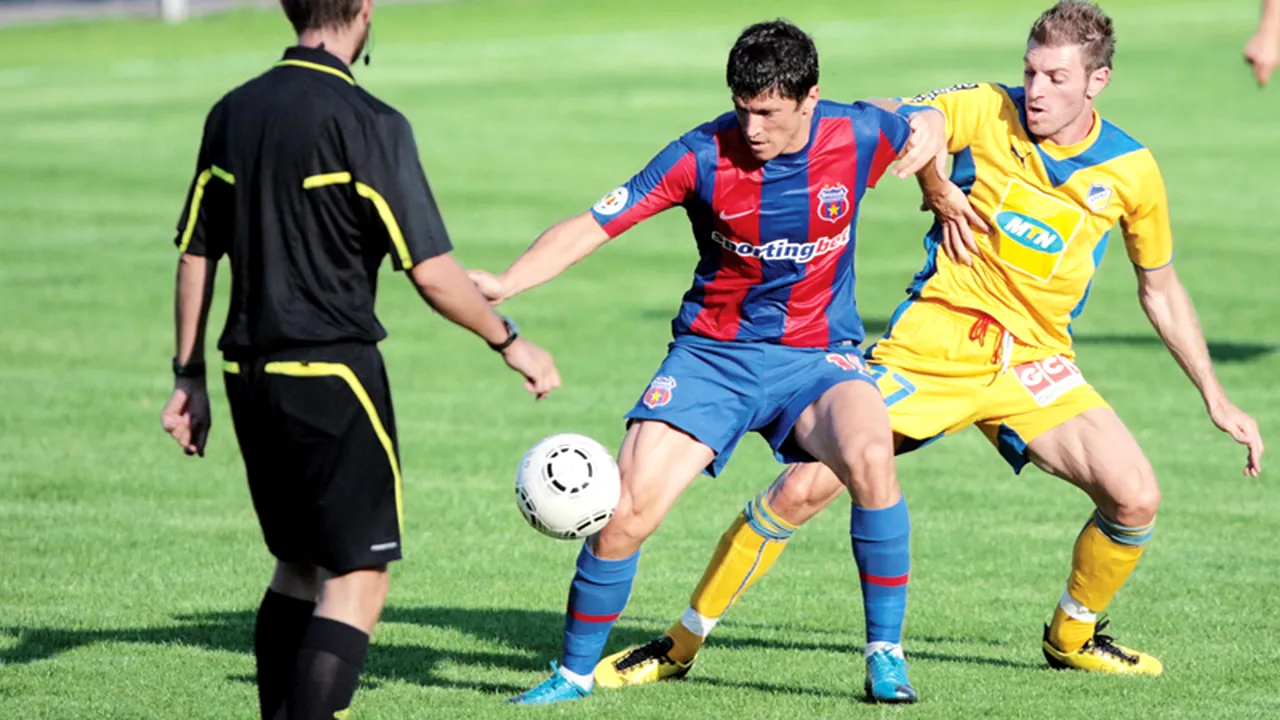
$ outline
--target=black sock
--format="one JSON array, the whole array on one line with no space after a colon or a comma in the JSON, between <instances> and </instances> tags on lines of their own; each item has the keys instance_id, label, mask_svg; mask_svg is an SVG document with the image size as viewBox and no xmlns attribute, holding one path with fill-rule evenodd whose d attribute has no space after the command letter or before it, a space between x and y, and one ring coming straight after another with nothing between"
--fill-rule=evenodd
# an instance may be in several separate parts
<instances>
[{"instance_id":1,"label":"black sock","mask_svg":"<svg viewBox=\"0 0 1280 720\"><path fill-rule=\"evenodd\" d=\"M369 636L353 626L323 617L314 617L303 638L289 692L287 717L291 720L332 720L336 714L348 708L357 688L369 641Z\"/></svg>"},{"instance_id":2,"label":"black sock","mask_svg":"<svg viewBox=\"0 0 1280 720\"><path fill-rule=\"evenodd\" d=\"M262 719L270 720L282 706L288 693L290 677L296 664L298 650L315 608L316 604L267 589L257 614L254 639L258 692Z\"/></svg>"}]
</instances>

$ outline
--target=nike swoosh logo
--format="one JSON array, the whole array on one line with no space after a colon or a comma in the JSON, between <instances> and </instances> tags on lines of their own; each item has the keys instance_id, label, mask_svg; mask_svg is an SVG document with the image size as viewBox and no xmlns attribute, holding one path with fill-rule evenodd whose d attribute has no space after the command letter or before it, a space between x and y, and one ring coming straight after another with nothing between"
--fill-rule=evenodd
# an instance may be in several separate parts
<instances>
[{"instance_id":1,"label":"nike swoosh logo","mask_svg":"<svg viewBox=\"0 0 1280 720\"><path fill-rule=\"evenodd\" d=\"M726 221L746 216L751 214L755 211L753 209L730 215L726 214L722 209L719 214L720 219Z\"/></svg>"}]
</instances>

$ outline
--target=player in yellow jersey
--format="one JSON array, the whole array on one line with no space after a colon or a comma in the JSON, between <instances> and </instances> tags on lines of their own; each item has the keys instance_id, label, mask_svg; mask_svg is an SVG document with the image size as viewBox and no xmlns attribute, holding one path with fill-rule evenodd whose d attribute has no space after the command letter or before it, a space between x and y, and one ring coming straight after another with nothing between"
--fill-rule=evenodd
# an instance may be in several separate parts
<instances>
[{"instance_id":1,"label":"player in yellow jersey","mask_svg":"<svg viewBox=\"0 0 1280 720\"><path fill-rule=\"evenodd\" d=\"M1117 221L1138 281L1140 302L1157 333L1199 390L1213 423L1249 448L1244 474L1258 474L1263 447L1255 421L1231 403L1216 378L1191 300L1176 276L1164 184L1151 151L1097 114L1093 101L1109 82L1114 42L1111 20L1092 3L1064 0L1045 12L1030 29L1021 88L992 84L961 85L888 105L906 114L931 106L944 112L953 167L947 191L925 199L938 218L925 240L929 256L882 338L866 355L888 405L898 453L911 451L967 426L977 425L1017 473L1029 462L1085 491L1097 506L1076 539L1069 578L1042 640L1043 652L1050 666L1153 676L1163 669L1154 656L1115 644L1096 621L1135 566L1152 531L1161 494L1152 468L1129 431L1074 364L1070 324L1083 308L1092 278ZM750 503L723 536L683 618L656 641L606 657L596 668L597 683L608 688L685 675L708 633L734 600L770 568L794 530L842 494L842 485L824 465L793 465ZM861 577L864 596L908 578ZM901 655L901 647L866 647L869 660L884 650ZM893 688L876 688L878 697L893 693ZM915 700L906 686L902 700Z\"/></svg>"}]
</instances>

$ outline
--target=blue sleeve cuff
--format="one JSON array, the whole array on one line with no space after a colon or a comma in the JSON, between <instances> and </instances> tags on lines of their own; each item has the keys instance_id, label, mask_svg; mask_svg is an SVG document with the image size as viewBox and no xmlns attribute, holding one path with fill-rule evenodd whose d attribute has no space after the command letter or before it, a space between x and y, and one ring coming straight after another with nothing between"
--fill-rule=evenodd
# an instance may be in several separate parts
<instances>
[{"instance_id":1,"label":"blue sleeve cuff","mask_svg":"<svg viewBox=\"0 0 1280 720\"><path fill-rule=\"evenodd\" d=\"M905 117L909 117L918 113L932 110L942 112L938 109L931 106L917 105L912 105L904 103L895 110L895 114ZM901 98L894 98L895 101L902 102Z\"/></svg>"}]
</instances>

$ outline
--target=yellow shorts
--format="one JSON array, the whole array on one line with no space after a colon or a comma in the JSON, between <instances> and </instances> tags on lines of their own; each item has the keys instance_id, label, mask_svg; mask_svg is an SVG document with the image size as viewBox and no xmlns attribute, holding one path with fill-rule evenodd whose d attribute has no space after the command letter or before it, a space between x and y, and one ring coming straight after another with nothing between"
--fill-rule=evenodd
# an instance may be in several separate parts
<instances>
[{"instance_id":1,"label":"yellow shorts","mask_svg":"<svg viewBox=\"0 0 1280 720\"><path fill-rule=\"evenodd\" d=\"M1088 384L1070 357L1019 343L986 314L959 309L934 301L907 301L897 311L886 335L866 352L871 374L875 376L887 403L893 430L905 439L898 452L908 452L975 423L1018 473L1028 461L1026 445L1044 432L1094 407L1109 407L1093 387Z\"/></svg>"}]
</instances>

